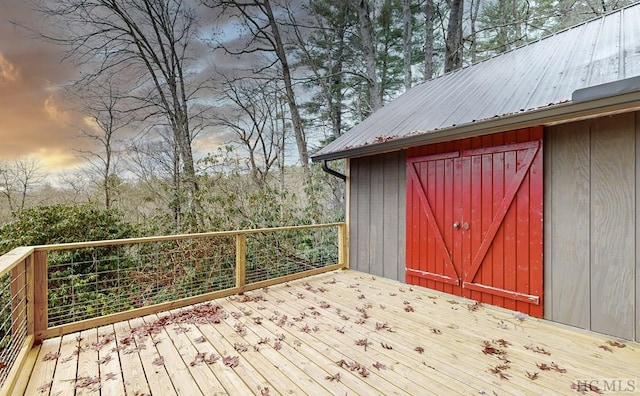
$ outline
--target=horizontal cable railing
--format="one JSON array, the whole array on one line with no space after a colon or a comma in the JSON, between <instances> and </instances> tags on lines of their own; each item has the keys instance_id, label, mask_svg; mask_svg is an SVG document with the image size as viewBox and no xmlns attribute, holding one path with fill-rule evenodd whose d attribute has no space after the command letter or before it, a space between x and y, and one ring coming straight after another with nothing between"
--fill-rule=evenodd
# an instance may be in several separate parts
<instances>
[{"instance_id":1,"label":"horizontal cable railing","mask_svg":"<svg viewBox=\"0 0 640 396\"><path fill-rule=\"evenodd\" d=\"M18 380L17 374L26 363L28 351L44 339L163 311L315 274L346 267L345 227L343 223L222 232L50 245L16 249L0 258L0 395L12 390Z\"/></svg>"},{"instance_id":2,"label":"horizontal cable railing","mask_svg":"<svg viewBox=\"0 0 640 396\"><path fill-rule=\"evenodd\" d=\"M58 326L128 310L235 287L235 244L233 236L211 236L204 238L136 243L112 246L79 248L53 251L48 254L48 327Z\"/></svg>"},{"instance_id":3,"label":"horizontal cable railing","mask_svg":"<svg viewBox=\"0 0 640 396\"><path fill-rule=\"evenodd\" d=\"M32 347L34 339L33 332L33 309L28 307L33 298L33 263L31 256L33 249L27 248L17 248L0 258L0 387L0 394L10 394L14 383L21 371L28 353ZM9 388L3 385L8 382L12 385Z\"/></svg>"},{"instance_id":4,"label":"horizontal cable railing","mask_svg":"<svg viewBox=\"0 0 640 396\"><path fill-rule=\"evenodd\" d=\"M16 361L21 348L27 338L27 320L26 287L24 265L10 273L3 275L0 279L0 368L0 383L4 381L8 375L6 368L12 366Z\"/></svg>"}]
</instances>

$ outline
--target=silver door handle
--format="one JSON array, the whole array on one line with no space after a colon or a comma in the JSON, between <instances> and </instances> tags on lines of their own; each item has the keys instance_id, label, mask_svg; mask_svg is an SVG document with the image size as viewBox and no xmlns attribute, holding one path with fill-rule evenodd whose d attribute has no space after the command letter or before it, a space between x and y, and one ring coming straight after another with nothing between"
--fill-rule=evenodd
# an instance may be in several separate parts
<instances>
[{"instance_id":1,"label":"silver door handle","mask_svg":"<svg viewBox=\"0 0 640 396\"><path fill-rule=\"evenodd\" d=\"M458 222L454 222L453 224L453 228L455 229L459 229L460 227L460 223Z\"/></svg>"}]
</instances>

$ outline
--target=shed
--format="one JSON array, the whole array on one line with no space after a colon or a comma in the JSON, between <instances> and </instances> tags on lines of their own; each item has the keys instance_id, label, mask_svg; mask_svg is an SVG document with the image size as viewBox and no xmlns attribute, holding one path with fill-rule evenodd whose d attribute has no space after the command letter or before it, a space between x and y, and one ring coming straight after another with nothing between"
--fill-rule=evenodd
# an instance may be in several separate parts
<instances>
[{"instance_id":1,"label":"shed","mask_svg":"<svg viewBox=\"0 0 640 396\"><path fill-rule=\"evenodd\" d=\"M640 23L640 4L635 4L492 58L433 79L413 87L314 155L315 162L347 159L347 214L350 268L422 286L625 339L640 341Z\"/></svg>"}]
</instances>

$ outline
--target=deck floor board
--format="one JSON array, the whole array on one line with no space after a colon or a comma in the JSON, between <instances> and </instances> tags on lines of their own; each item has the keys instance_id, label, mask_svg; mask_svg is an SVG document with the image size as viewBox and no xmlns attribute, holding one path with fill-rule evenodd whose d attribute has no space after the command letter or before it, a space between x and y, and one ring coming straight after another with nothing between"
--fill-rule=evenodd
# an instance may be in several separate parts
<instances>
[{"instance_id":1,"label":"deck floor board","mask_svg":"<svg viewBox=\"0 0 640 396\"><path fill-rule=\"evenodd\" d=\"M595 333L516 314L512 311L484 305L476 306L469 300L352 271L336 271L213 301L207 306L217 312L216 320L198 316L192 306L44 341L25 394L56 395L92 394L137 396L148 395L200 395L377 394L381 395L454 394L575 395L579 381L590 381L601 389L615 380L628 391L640 392L640 344L618 340ZM616 347L615 341L621 341L626 347ZM543 364L552 370L539 369Z\"/></svg>"}]
</instances>

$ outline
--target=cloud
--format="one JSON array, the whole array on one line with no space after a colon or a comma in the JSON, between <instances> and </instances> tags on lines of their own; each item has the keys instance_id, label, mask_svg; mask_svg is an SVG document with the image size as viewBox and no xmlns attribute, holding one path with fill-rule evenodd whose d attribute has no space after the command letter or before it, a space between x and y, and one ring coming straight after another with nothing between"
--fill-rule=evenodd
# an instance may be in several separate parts
<instances>
[{"instance_id":1,"label":"cloud","mask_svg":"<svg viewBox=\"0 0 640 396\"><path fill-rule=\"evenodd\" d=\"M40 149L30 155L39 160L43 168L50 172L57 172L77 168L78 164L78 158L71 152L67 150L61 149L40 148Z\"/></svg>"},{"instance_id":2,"label":"cloud","mask_svg":"<svg viewBox=\"0 0 640 396\"><path fill-rule=\"evenodd\" d=\"M193 144L193 148L195 152L200 153L211 153L215 151L219 148L224 146L227 141L228 143L228 137L223 133L211 133L194 139Z\"/></svg>"},{"instance_id":3,"label":"cloud","mask_svg":"<svg viewBox=\"0 0 640 396\"><path fill-rule=\"evenodd\" d=\"M83 148L76 146L88 144L76 138L79 132L71 125L80 125L82 121L62 97L60 87L75 77L76 70L60 62L62 54L59 47L33 38L31 34L18 25L34 26L40 21L30 8L30 3L23 0L0 0L0 81L0 160L9 160L20 157L31 156L38 158L44 164L43 168L47 173L80 165L80 160L75 158L74 148Z\"/></svg>"},{"instance_id":4,"label":"cloud","mask_svg":"<svg viewBox=\"0 0 640 396\"><path fill-rule=\"evenodd\" d=\"M51 120L63 124L68 124L70 120L70 116L69 112L61 109L56 103L56 98L51 94L44 102L44 110Z\"/></svg>"},{"instance_id":5,"label":"cloud","mask_svg":"<svg viewBox=\"0 0 640 396\"><path fill-rule=\"evenodd\" d=\"M20 73L18 69L8 60L4 57L2 53L0 53L0 85L18 81L20 78Z\"/></svg>"}]
</instances>

